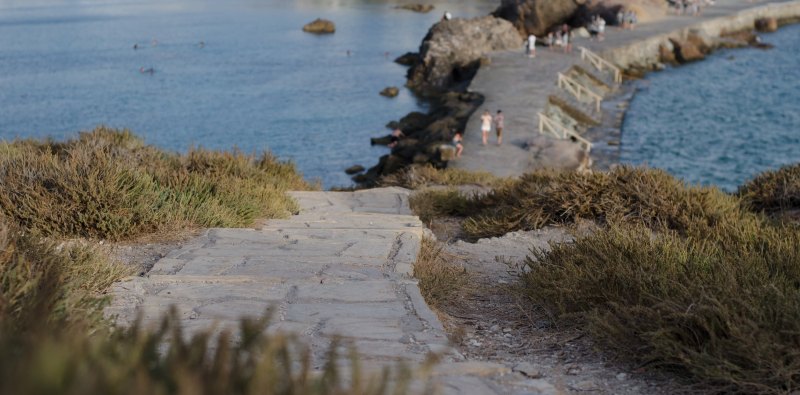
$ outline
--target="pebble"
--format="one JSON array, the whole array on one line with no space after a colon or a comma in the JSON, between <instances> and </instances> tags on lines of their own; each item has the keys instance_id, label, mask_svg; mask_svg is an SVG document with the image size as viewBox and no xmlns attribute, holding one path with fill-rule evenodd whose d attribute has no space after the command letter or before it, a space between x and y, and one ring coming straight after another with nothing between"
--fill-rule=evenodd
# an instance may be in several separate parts
<instances>
[{"instance_id":1,"label":"pebble","mask_svg":"<svg viewBox=\"0 0 800 395\"><path fill-rule=\"evenodd\" d=\"M492 332L496 332L500 329L499 325L493 325L490 329Z\"/></svg>"},{"instance_id":2,"label":"pebble","mask_svg":"<svg viewBox=\"0 0 800 395\"><path fill-rule=\"evenodd\" d=\"M616 379L622 381L623 381L627 378L627 374L625 373L620 373L616 375Z\"/></svg>"}]
</instances>

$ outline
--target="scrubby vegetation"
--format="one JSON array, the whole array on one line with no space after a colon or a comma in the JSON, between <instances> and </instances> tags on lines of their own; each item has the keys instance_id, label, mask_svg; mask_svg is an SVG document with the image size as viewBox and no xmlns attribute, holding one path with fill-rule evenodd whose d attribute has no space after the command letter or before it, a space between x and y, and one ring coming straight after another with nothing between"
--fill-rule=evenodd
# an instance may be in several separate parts
<instances>
[{"instance_id":1,"label":"scrubby vegetation","mask_svg":"<svg viewBox=\"0 0 800 395\"><path fill-rule=\"evenodd\" d=\"M472 172L460 169L451 168L437 169L430 165L415 165L408 167L401 171L382 177L379 182L380 186L397 186L412 189L416 189L428 186L451 186L472 185L488 187L494 187L499 186L509 181L509 179L499 177L487 172Z\"/></svg>"},{"instance_id":2,"label":"scrubby vegetation","mask_svg":"<svg viewBox=\"0 0 800 395\"><path fill-rule=\"evenodd\" d=\"M408 371L399 369L391 376L388 370L378 377L360 376L357 369L345 377L337 368L337 363L357 367L357 356L351 352L343 356L336 353L342 348L335 344L331 349L328 363L320 373L312 369L310 352L294 338L277 335L264 335L266 320L243 321L240 334L234 346L228 333L215 337L208 331L189 338L182 334L175 314L166 318L158 330L152 331L137 327L113 330L104 325L100 314L104 299L102 292L124 268L106 263L89 249L58 247L0 224L0 350L0 394L210 394L386 394L394 390L403 393L408 383Z\"/></svg>"},{"instance_id":3,"label":"scrubby vegetation","mask_svg":"<svg viewBox=\"0 0 800 395\"><path fill-rule=\"evenodd\" d=\"M761 212L773 213L798 207L793 197L800 182L800 167L794 166L761 175L740 189L738 195L730 195L713 188L690 187L661 170L621 167L607 173L534 172L482 195L466 196L453 190L420 192L412 201L414 208L429 217L454 215L464 217L463 228L469 238L497 236L513 231L534 229L553 224L571 225L584 218L600 226L589 235L579 235L574 243L554 245L551 252L534 251L528 261L528 271L522 275L522 290L534 303L547 309L565 325L587 330L621 356L646 367L672 370L714 393L787 393L800 390L800 230L794 225L773 221Z\"/></svg>"},{"instance_id":4,"label":"scrubby vegetation","mask_svg":"<svg viewBox=\"0 0 800 395\"><path fill-rule=\"evenodd\" d=\"M165 152L146 144L130 132L100 127L91 132L81 133L78 138L64 142L26 140L0 144L0 212L24 229L39 231L45 236L66 237L83 237L113 240L130 238L145 233L185 226L246 226L258 218L284 216L297 208L285 192L291 189L306 189L310 187L296 171L292 164L281 162L267 153L257 156L235 152L221 152L193 149L184 155Z\"/></svg>"},{"instance_id":5,"label":"scrubby vegetation","mask_svg":"<svg viewBox=\"0 0 800 395\"><path fill-rule=\"evenodd\" d=\"M764 172L740 187L737 194L741 197L743 204L751 210L771 214L787 211L800 210L800 164L794 164L777 170Z\"/></svg>"},{"instance_id":6,"label":"scrubby vegetation","mask_svg":"<svg viewBox=\"0 0 800 395\"><path fill-rule=\"evenodd\" d=\"M455 257L445 252L441 243L428 238L423 238L421 248L416 262L414 266L414 277L418 279L420 290L427 303L431 304L435 308L441 308L447 304L458 303L458 296L464 293L469 283L469 276L464 267L457 265Z\"/></svg>"},{"instance_id":7,"label":"scrubby vegetation","mask_svg":"<svg viewBox=\"0 0 800 395\"><path fill-rule=\"evenodd\" d=\"M120 240L185 226L246 226L257 218L283 216L296 209L286 190L310 188L290 164L280 162L268 154L258 156L193 149L187 155L171 154L146 145L129 132L99 128L67 142L20 141L0 144L0 351L0 394L373 394L406 393L410 371L401 368L368 377L359 371L355 351L342 344L333 344L323 370L312 369L310 351L296 338L264 333L266 320L244 321L235 344L229 334L200 333L190 338L182 334L174 313L155 331L135 326L128 329L111 328L101 314L108 297L103 293L115 281L130 272L128 268L112 261L91 243L73 238ZM351 367L346 375L339 370L342 365Z\"/></svg>"}]
</instances>

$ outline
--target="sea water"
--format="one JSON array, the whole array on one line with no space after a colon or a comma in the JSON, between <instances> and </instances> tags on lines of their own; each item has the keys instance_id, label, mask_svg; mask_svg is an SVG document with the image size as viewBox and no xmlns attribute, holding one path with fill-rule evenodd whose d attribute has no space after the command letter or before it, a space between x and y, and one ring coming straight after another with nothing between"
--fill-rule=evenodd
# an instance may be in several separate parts
<instances>
[{"instance_id":1,"label":"sea water","mask_svg":"<svg viewBox=\"0 0 800 395\"><path fill-rule=\"evenodd\" d=\"M377 95L385 86L403 86L406 69L392 60L407 51L417 51L422 38L446 10L458 17L485 15L496 5L490 0L470 1L468 6L457 0L431 2L437 9L426 15L393 8L404 1L356 0L20 0L0 0L0 139L70 137L101 124L119 128L129 128L150 143L171 151L185 151L194 145L216 150L236 147L247 152L269 150L282 158L294 161L308 179L320 179L325 187L349 185L351 181L342 170L355 163L370 167L389 149L369 146L369 137L387 135L386 122L425 107L404 88L394 100ZM319 36L301 32L302 25L320 16L335 21L336 34Z\"/></svg>"},{"instance_id":2,"label":"sea water","mask_svg":"<svg viewBox=\"0 0 800 395\"><path fill-rule=\"evenodd\" d=\"M713 185L732 192L740 185L760 172L800 161L800 25L792 25L762 36L763 41L774 45L775 49L765 50L751 48L719 51L703 61L648 75L641 83L624 121L621 150L621 161L664 169L693 185Z\"/></svg>"}]
</instances>

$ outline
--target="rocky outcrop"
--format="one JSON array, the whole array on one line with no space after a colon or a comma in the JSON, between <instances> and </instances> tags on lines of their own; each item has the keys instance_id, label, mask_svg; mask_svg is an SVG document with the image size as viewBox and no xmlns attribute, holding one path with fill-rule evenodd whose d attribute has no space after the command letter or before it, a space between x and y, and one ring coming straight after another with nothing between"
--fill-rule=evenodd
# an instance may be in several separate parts
<instances>
[{"instance_id":1,"label":"rocky outcrop","mask_svg":"<svg viewBox=\"0 0 800 395\"><path fill-rule=\"evenodd\" d=\"M411 66L415 65L421 61L421 59L418 53L408 52L393 60L398 64L406 66Z\"/></svg>"},{"instance_id":2,"label":"rocky outcrop","mask_svg":"<svg viewBox=\"0 0 800 395\"><path fill-rule=\"evenodd\" d=\"M549 29L570 19L577 10L579 6L587 2L584 0L502 0L501 4L493 14L495 16L510 21L522 36L526 36L532 34L539 36L544 36Z\"/></svg>"},{"instance_id":3,"label":"rocky outcrop","mask_svg":"<svg viewBox=\"0 0 800 395\"><path fill-rule=\"evenodd\" d=\"M420 13L427 13L431 11L435 8L434 5L428 4L408 4L404 5L399 5L394 8L399 9L407 10Z\"/></svg>"},{"instance_id":4,"label":"rocky outcrop","mask_svg":"<svg viewBox=\"0 0 800 395\"><path fill-rule=\"evenodd\" d=\"M431 111L427 114L412 112L398 121L391 122L386 126L391 129L400 128L406 137L400 140L390 153L380 158L379 163L371 168L366 173L353 177L354 181L366 186L373 186L381 176L390 174L404 168L413 163L429 163L435 166L441 167L445 165L446 158L442 158L440 150L441 145L451 140L455 131L463 130L471 114L483 103L484 99L480 94L468 93L449 92L431 99ZM389 143L391 136L387 136L372 139L373 144Z\"/></svg>"},{"instance_id":5,"label":"rocky outcrop","mask_svg":"<svg viewBox=\"0 0 800 395\"><path fill-rule=\"evenodd\" d=\"M354 165L345 169L345 173L349 175L352 175L363 172L365 169L363 166L359 165Z\"/></svg>"},{"instance_id":6,"label":"rocky outcrop","mask_svg":"<svg viewBox=\"0 0 800 395\"><path fill-rule=\"evenodd\" d=\"M778 22L776 18L761 18L756 20L754 25L756 30L763 32L775 32L778 28Z\"/></svg>"},{"instance_id":7,"label":"rocky outcrop","mask_svg":"<svg viewBox=\"0 0 800 395\"><path fill-rule=\"evenodd\" d=\"M386 97L392 98L396 97L399 93L399 88L392 86L391 87L387 87L382 90L379 94Z\"/></svg>"},{"instance_id":8,"label":"rocky outcrop","mask_svg":"<svg viewBox=\"0 0 800 395\"><path fill-rule=\"evenodd\" d=\"M670 39L674 49L675 57L679 63L686 63L690 62L704 59L705 56L691 41L685 40Z\"/></svg>"},{"instance_id":9,"label":"rocky outcrop","mask_svg":"<svg viewBox=\"0 0 800 395\"><path fill-rule=\"evenodd\" d=\"M319 18L303 26L303 31L305 32L317 34L331 34L335 32L335 25L332 21Z\"/></svg>"},{"instance_id":10,"label":"rocky outcrop","mask_svg":"<svg viewBox=\"0 0 800 395\"><path fill-rule=\"evenodd\" d=\"M447 90L463 88L472 78L476 72L484 55L492 51L518 49L522 44L522 38L510 22L490 16L472 19L455 19L436 23L430 30L422 42L419 53L420 61L408 71L408 86L420 93L440 93Z\"/></svg>"}]
</instances>

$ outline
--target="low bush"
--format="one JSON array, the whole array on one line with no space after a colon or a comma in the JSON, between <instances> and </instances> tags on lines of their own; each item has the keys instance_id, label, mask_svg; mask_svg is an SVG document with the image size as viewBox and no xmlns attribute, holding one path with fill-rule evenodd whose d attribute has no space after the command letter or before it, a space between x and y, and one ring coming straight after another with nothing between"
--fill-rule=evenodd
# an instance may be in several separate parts
<instances>
[{"instance_id":1,"label":"low bush","mask_svg":"<svg viewBox=\"0 0 800 395\"><path fill-rule=\"evenodd\" d=\"M131 272L130 268L106 260L91 247L64 245L60 246L9 226L0 219L0 338L4 334L25 332L34 327L45 325L60 328L79 326L85 329L102 327L102 309L106 301L104 291L115 281Z\"/></svg>"},{"instance_id":2,"label":"low bush","mask_svg":"<svg viewBox=\"0 0 800 395\"><path fill-rule=\"evenodd\" d=\"M455 263L456 257L444 251L442 244L428 238L423 238L419 254L414 267L414 277L418 279L421 293L427 302L437 309L446 304L457 303L458 298L467 288L469 281L469 275L464 267Z\"/></svg>"},{"instance_id":3,"label":"low bush","mask_svg":"<svg viewBox=\"0 0 800 395\"><path fill-rule=\"evenodd\" d=\"M601 224L622 223L643 225L653 229L668 229L676 231L683 235L704 236L720 221L739 221L742 216L738 200L714 188L688 187L681 181L661 170L621 166L609 172L596 172L590 173L539 171L527 174L516 180L487 194L473 197L466 205L474 209L464 224L464 231L472 238L495 237L512 231L537 229L549 224L560 223L572 223L581 218L594 220Z\"/></svg>"},{"instance_id":4,"label":"low bush","mask_svg":"<svg viewBox=\"0 0 800 395\"><path fill-rule=\"evenodd\" d=\"M761 173L738 189L737 195L741 197L743 205L750 210L772 214L790 210L800 210L800 163L787 166L777 170Z\"/></svg>"},{"instance_id":5,"label":"low bush","mask_svg":"<svg viewBox=\"0 0 800 395\"><path fill-rule=\"evenodd\" d=\"M247 155L237 151L219 152L194 149L183 155L165 152L144 143L130 132L100 127L91 132L81 133L77 138L63 142L26 140L0 144L0 211L24 229L35 230L46 236L67 237L83 237L114 240L130 238L144 233L190 225L204 227L229 227L246 226L261 217L281 217L297 209L293 201L284 193L289 189L310 189L291 163L281 162L269 154Z\"/></svg>"},{"instance_id":6,"label":"low bush","mask_svg":"<svg viewBox=\"0 0 800 395\"><path fill-rule=\"evenodd\" d=\"M498 177L488 172L473 172L461 169L450 168L438 169L430 165L415 165L408 167L402 171L382 177L380 181L380 186L397 186L412 189L418 189L427 186L450 186L473 185L491 187L501 186L510 179Z\"/></svg>"},{"instance_id":7,"label":"low bush","mask_svg":"<svg viewBox=\"0 0 800 395\"><path fill-rule=\"evenodd\" d=\"M412 194L409 199L409 205L411 209L424 223L428 223L431 219L446 216L464 216L473 211L470 202L470 198L456 189L447 189L443 190L435 189L431 189Z\"/></svg>"},{"instance_id":8,"label":"low bush","mask_svg":"<svg viewBox=\"0 0 800 395\"><path fill-rule=\"evenodd\" d=\"M686 375L716 393L791 393L800 389L800 233L794 229L764 225L741 226L726 223L715 227L716 236L712 239L688 238L666 229L656 233L641 225L614 226L569 244L555 245L549 253L537 252L528 261L529 271L523 275L524 290L538 303L544 304L557 316L576 325L588 324L588 329L612 350L645 365L673 370Z\"/></svg>"}]
</instances>

